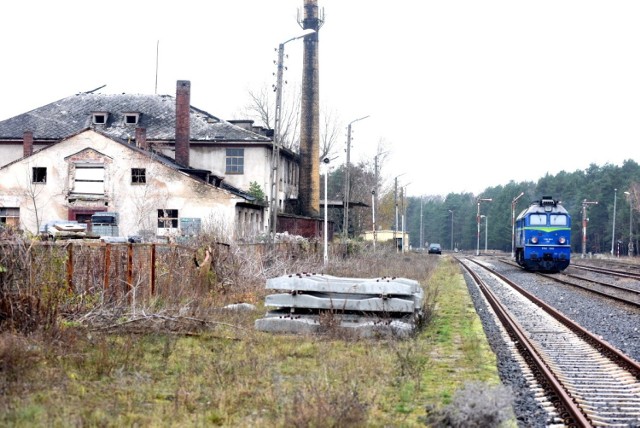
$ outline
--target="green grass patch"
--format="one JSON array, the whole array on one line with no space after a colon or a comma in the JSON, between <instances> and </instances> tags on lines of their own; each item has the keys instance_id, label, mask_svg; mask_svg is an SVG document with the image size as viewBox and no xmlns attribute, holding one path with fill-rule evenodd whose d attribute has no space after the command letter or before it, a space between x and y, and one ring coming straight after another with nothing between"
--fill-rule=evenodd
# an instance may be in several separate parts
<instances>
[{"instance_id":1,"label":"green grass patch","mask_svg":"<svg viewBox=\"0 0 640 428\"><path fill-rule=\"evenodd\" d=\"M165 332L96 332L69 322L55 339L16 340L14 335L0 336L0 348L4 372L18 374L12 377L2 376L0 402L0 426L250 426L255 427L324 426L424 426L427 410L436 411L450 405L457 391L470 382L499 385L495 357L488 345L458 266L448 257L428 257L423 254L398 255L390 254L373 261L353 258L350 265L337 264L330 273L351 272L349 276L372 277L386 275L403 276L419 280L429 297L428 322L416 336L409 339L359 340L336 336L301 336L272 334L254 331L253 322L264 314L263 308L249 316L226 315L216 311L216 324L189 334ZM31 363L25 366L14 352L25 352ZM12 348L1 346L10 342Z\"/></svg>"}]
</instances>

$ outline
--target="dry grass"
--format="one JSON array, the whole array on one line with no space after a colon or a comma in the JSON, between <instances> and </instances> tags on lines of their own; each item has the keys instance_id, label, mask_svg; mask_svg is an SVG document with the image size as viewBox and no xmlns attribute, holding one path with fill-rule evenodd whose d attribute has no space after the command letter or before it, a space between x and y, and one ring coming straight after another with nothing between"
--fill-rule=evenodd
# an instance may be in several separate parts
<instances>
[{"instance_id":1,"label":"dry grass","mask_svg":"<svg viewBox=\"0 0 640 428\"><path fill-rule=\"evenodd\" d=\"M162 293L116 306L99 296L83 295L82 304L57 299L56 319L45 328L18 329L15 323L1 320L5 332L0 337L0 367L1 372L0 425L21 426L284 426L324 427L424 425L425 407L442 408L450 402L455 390L469 380L497 383L493 354L477 351L480 336L470 333L466 324L456 324L459 333L448 331L449 339L443 343L441 315L460 319L457 307L442 315L443 293L461 289L457 267L445 257L390 252L364 253L344 259L335 257L326 269L319 256L304 249L261 255L256 249L229 248L226 254L217 258L209 281L195 288L178 280L189 276L166 272L176 280L174 293ZM326 320L326 334L317 336L277 335L255 331L252 323L266 312L262 305L266 292L263 285L267 277L302 271L354 277L400 276L419 280L427 294L425 324L419 334L407 340L383 339L369 340L350 338ZM246 302L256 304L258 311L223 310L224 304ZM459 370L467 374L450 379L451 372ZM441 366L441 358L460 366ZM470 313L462 317L477 328ZM30 288L39 299L37 288Z\"/></svg>"}]
</instances>

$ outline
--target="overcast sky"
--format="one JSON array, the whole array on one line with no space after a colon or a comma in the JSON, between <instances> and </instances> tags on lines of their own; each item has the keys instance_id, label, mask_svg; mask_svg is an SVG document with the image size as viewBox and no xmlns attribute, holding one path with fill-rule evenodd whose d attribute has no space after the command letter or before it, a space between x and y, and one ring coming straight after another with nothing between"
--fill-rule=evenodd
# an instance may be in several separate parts
<instances>
[{"instance_id":1,"label":"overcast sky","mask_svg":"<svg viewBox=\"0 0 640 428\"><path fill-rule=\"evenodd\" d=\"M487 187L540 178L546 174L587 169L591 163L621 165L625 159L637 160L640 120L640 1L531 1L505 0L417 1L317 0L326 20L320 31L320 93L322 109L336 113L343 125L340 152L346 147L346 123L366 115L371 117L353 124L352 161L373 159L379 141L385 141L391 153L382 168L389 185L397 174L411 196L469 192L478 194ZM176 80L191 80L191 104L223 119L236 119L249 102L248 91L273 85L277 45L301 32L296 19L304 0L146 1L22 0L3 3L0 8L3 18L0 34L2 49L0 121L76 93L107 85L101 93L156 93L156 49L159 45L157 93L175 95ZM287 90L300 81L302 42L287 43Z\"/></svg>"}]
</instances>

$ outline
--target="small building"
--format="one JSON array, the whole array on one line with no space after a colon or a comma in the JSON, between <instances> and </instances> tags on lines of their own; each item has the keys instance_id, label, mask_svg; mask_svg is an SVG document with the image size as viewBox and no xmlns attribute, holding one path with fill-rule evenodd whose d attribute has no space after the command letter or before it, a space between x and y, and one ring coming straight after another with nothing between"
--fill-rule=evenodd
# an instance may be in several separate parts
<instances>
[{"instance_id":1,"label":"small building","mask_svg":"<svg viewBox=\"0 0 640 428\"><path fill-rule=\"evenodd\" d=\"M364 240L370 242L374 242L374 235L377 243L393 243L395 238L397 247L398 248L407 251L410 249L410 243L409 236L408 232L397 231L391 230L380 230L376 231L365 231L363 235L361 235Z\"/></svg>"}]
</instances>

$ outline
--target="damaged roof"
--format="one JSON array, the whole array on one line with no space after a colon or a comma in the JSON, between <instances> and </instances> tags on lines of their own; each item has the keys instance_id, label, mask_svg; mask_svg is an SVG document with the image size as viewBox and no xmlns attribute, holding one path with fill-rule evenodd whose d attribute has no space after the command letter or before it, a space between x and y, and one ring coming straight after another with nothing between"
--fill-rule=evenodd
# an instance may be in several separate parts
<instances>
[{"instance_id":1,"label":"damaged roof","mask_svg":"<svg viewBox=\"0 0 640 428\"><path fill-rule=\"evenodd\" d=\"M32 131L34 140L58 140L77 133L87 128L93 128L112 137L127 141L135 137L135 127L146 128L146 137L148 141L175 141L176 98L169 95L101 94L91 93L79 93L0 122L0 140L22 140L25 131ZM223 141L267 143L272 141L270 138L235 125L191 106L190 111L190 141ZM106 124L93 124L93 113L108 113ZM139 114L138 124L126 124L125 114Z\"/></svg>"}]
</instances>

